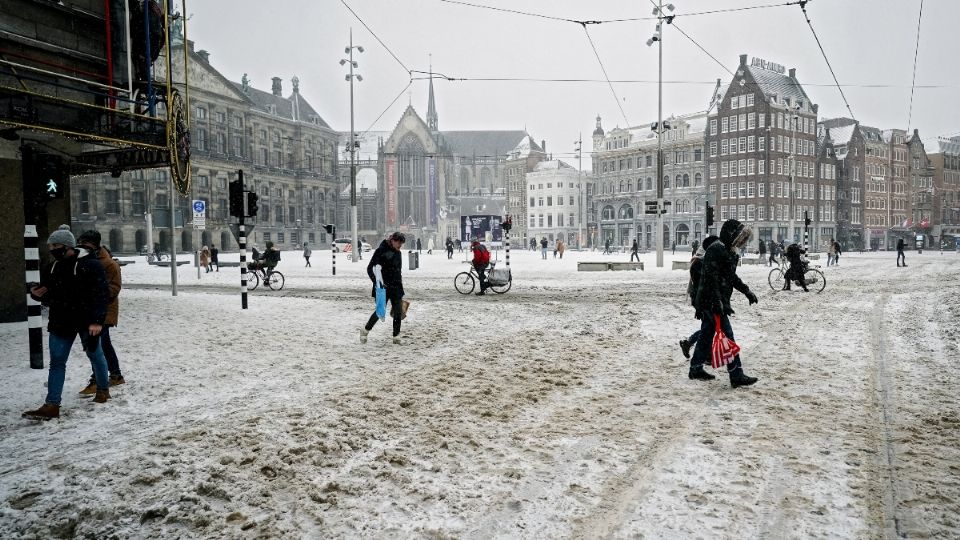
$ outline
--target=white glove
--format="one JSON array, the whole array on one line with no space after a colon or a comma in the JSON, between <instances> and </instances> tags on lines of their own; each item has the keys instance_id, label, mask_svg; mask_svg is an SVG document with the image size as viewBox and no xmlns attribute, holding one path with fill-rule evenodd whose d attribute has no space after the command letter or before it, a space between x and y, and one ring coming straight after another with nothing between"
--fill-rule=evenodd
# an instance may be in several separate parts
<instances>
[{"instance_id":1,"label":"white glove","mask_svg":"<svg viewBox=\"0 0 960 540\"><path fill-rule=\"evenodd\" d=\"M375 265L373 268L373 272L376 279L377 285L378 287L383 288L382 268L381 265Z\"/></svg>"}]
</instances>

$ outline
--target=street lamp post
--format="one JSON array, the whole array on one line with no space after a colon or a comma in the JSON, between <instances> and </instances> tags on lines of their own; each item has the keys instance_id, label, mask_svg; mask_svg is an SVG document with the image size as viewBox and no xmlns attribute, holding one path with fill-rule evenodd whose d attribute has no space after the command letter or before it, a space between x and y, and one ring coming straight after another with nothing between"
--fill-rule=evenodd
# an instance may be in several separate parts
<instances>
[{"instance_id":1,"label":"street lamp post","mask_svg":"<svg viewBox=\"0 0 960 540\"><path fill-rule=\"evenodd\" d=\"M582 166L582 131L579 135L578 140L573 142L576 144L575 149L578 160L578 186L579 192L578 215L578 250L582 251L583 245L583 224L585 213L583 201L583 189Z\"/></svg>"},{"instance_id":2,"label":"street lamp post","mask_svg":"<svg viewBox=\"0 0 960 540\"><path fill-rule=\"evenodd\" d=\"M345 53L349 53L349 59L340 59L340 66L349 62L349 73L345 78L350 84L350 129L349 148L350 152L351 214L351 229L353 246L351 260L356 263L359 259L359 251L362 247L359 242L358 235L358 224L356 182L356 135L354 125L354 80L363 81L362 76L354 73L354 69L358 67L358 63L352 59L354 48L360 53L364 52L363 47L353 45L351 27L349 45L345 49Z\"/></svg>"},{"instance_id":3,"label":"street lamp post","mask_svg":"<svg viewBox=\"0 0 960 540\"><path fill-rule=\"evenodd\" d=\"M656 250L656 267L663 267L664 263L663 214L664 204L663 167L662 142L663 127L662 110L662 100L663 42L663 22L672 23L673 16L665 15L663 10L664 6L662 0L658 0L658 5L654 7L653 13L658 19L654 35L646 43L650 47L655 41L658 45L658 110L657 133L657 177L656 181L657 195ZM671 13L675 9L674 5L669 3L665 6Z\"/></svg>"}]
</instances>

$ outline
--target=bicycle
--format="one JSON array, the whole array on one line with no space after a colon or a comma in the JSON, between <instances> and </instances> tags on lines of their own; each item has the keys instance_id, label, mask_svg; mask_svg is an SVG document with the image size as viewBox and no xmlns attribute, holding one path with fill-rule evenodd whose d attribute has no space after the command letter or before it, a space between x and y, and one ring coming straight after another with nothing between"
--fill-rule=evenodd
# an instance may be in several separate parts
<instances>
[{"instance_id":1,"label":"bicycle","mask_svg":"<svg viewBox=\"0 0 960 540\"><path fill-rule=\"evenodd\" d=\"M819 268L812 265L804 258L807 268L804 274L804 280L809 290L813 292L820 293L825 289L826 283L825 275ZM785 276L789 266L789 262L786 256L781 256L777 267L772 269L768 275L768 282L771 288L775 291L783 290ZM799 280L794 282L799 285Z\"/></svg>"},{"instance_id":2,"label":"bicycle","mask_svg":"<svg viewBox=\"0 0 960 540\"><path fill-rule=\"evenodd\" d=\"M282 290L285 283L285 278L283 274L276 270L270 270L265 267L252 266L248 263L247 291L252 291L256 289L262 280L270 290Z\"/></svg>"},{"instance_id":3,"label":"bicycle","mask_svg":"<svg viewBox=\"0 0 960 540\"><path fill-rule=\"evenodd\" d=\"M469 271L458 273L455 277L455 288L461 295L467 295L473 292L479 279L479 275L470 261L465 264L471 264ZM487 275L487 281L489 288L499 295L508 292L512 285L512 274L509 274L506 281L490 279L495 268L496 263L490 263Z\"/></svg>"}]
</instances>

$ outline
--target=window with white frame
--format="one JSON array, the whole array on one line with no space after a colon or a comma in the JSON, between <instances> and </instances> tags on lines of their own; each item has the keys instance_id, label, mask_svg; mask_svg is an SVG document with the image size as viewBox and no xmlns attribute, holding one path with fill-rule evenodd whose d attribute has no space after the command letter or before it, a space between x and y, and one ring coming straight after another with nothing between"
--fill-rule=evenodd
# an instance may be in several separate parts
<instances>
[{"instance_id":1,"label":"window with white frame","mask_svg":"<svg viewBox=\"0 0 960 540\"><path fill-rule=\"evenodd\" d=\"M716 135L718 133L717 128L717 120L718 119L714 118L710 120L710 132L712 135ZM647 165L649 166L649 162ZM649 161L649 156L648 159Z\"/></svg>"},{"instance_id":2,"label":"window with white frame","mask_svg":"<svg viewBox=\"0 0 960 540\"><path fill-rule=\"evenodd\" d=\"M713 157L717 156L717 142L715 141L711 141L709 150L710 152L710 156Z\"/></svg>"},{"instance_id":3,"label":"window with white frame","mask_svg":"<svg viewBox=\"0 0 960 540\"><path fill-rule=\"evenodd\" d=\"M762 159L758 161L758 173L759 175L763 175L765 174L765 170L766 160Z\"/></svg>"},{"instance_id":4,"label":"window with white frame","mask_svg":"<svg viewBox=\"0 0 960 540\"><path fill-rule=\"evenodd\" d=\"M729 152L728 144L728 140L724 138L721 142L720 155L727 155Z\"/></svg>"},{"instance_id":5,"label":"window with white frame","mask_svg":"<svg viewBox=\"0 0 960 540\"><path fill-rule=\"evenodd\" d=\"M739 182L739 198L746 198L747 194L746 182Z\"/></svg>"},{"instance_id":6,"label":"window with white frame","mask_svg":"<svg viewBox=\"0 0 960 540\"><path fill-rule=\"evenodd\" d=\"M728 117L723 117L721 120L721 133L728 133L729 129L729 121Z\"/></svg>"},{"instance_id":7,"label":"window with white frame","mask_svg":"<svg viewBox=\"0 0 960 540\"><path fill-rule=\"evenodd\" d=\"M749 159L747 163L747 174L750 175L754 175L755 173L755 160L753 159Z\"/></svg>"},{"instance_id":8,"label":"window with white frame","mask_svg":"<svg viewBox=\"0 0 960 540\"><path fill-rule=\"evenodd\" d=\"M721 177L725 178L729 176L729 164L726 160L721 163Z\"/></svg>"},{"instance_id":9,"label":"window with white frame","mask_svg":"<svg viewBox=\"0 0 960 540\"><path fill-rule=\"evenodd\" d=\"M761 181L758 185L758 197L762 197L761 198L765 196L765 183ZM761 166L763 162L761 160Z\"/></svg>"},{"instance_id":10,"label":"window with white frame","mask_svg":"<svg viewBox=\"0 0 960 540\"><path fill-rule=\"evenodd\" d=\"M753 204L749 204L746 208L746 217L747 221L753 221L756 219L755 212L755 207Z\"/></svg>"},{"instance_id":11,"label":"window with white frame","mask_svg":"<svg viewBox=\"0 0 960 540\"><path fill-rule=\"evenodd\" d=\"M730 116L730 122L729 126L730 128L730 132L736 132L738 129L738 119L737 115L734 115Z\"/></svg>"},{"instance_id":12,"label":"window with white frame","mask_svg":"<svg viewBox=\"0 0 960 540\"><path fill-rule=\"evenodd\" d=\"M709 178L713 179L717 178L717 164L715 163L710 163L709 166Z\"/></svg>"},{"instance_id":13,"label":"window with white frame","mask_svg":"<svg viewBox=\"0 0 960 540\"><path fill-rule=\"evenodd\" d=\"M720 197L722 199L727 199L729 195L728 192L728 185L727 183L723 183L721 184Z\"/></svg>"},{"instance_id":14,"label":"window with white frame","mask_svg":"<svg viewBox=\"0 0 960 540\"><path fill-rule=\"evenodd\" d=\"M746 173L746 160L742 158L739 162L738 172L738 176L744 176Z\"/></svg>"},{"instance_id":15,"label":"window with white frame","mask_svg":"<svg viewBox=\"0 0 960 540\"><path fill-rule=\"evenodd\" d=\"M747 139L747 151L750 152L754 152L756 148L756 137L754 136L748 136Z\"/></svg>"},{"instance_id":16,"label":"window with white frame","mask_svg":"<svg viewBox=\"0 0 960 540\"><path fill-rule=\"evenodd\" d=\"M746 130L748 126L747 125L747 114L740 114L738 120L739 131L740 130Z\"/></svg>"},{"instance_id":17,"label":"window with white frame","mask_svg":"<svg viewBox=\"0 0 960 540\"><path fill-rule=\"evenodd\" d=\"M745 153L747 150L747 138L745 137L740 137L739 140L739 153Z\"/></svg>"}]
</instances>

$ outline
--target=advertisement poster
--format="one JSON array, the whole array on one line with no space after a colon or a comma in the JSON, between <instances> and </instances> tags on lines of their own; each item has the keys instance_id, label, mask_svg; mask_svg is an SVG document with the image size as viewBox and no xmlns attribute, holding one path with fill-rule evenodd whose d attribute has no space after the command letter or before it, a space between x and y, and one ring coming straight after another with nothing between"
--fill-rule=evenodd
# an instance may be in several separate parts
<instances>
[{"instance_id":1,"label":"advertisement poster","mask_svg":"<svg viewBox=\"0 0 960 540\"><path fill-rule=\"evenodd\" d=\"M397 226L397 198L396 159L387 159L385 164L386 172L385 184L386 190L386 223L388 227Z\"/></svg>"},{"instance_id":2,"label":"advertisement poster","mask_svg":"<svg viewBox=\"0 0 960 540\"><path fill-rule=\"evenodd\" d=\"M438 222L438 202L437 169L437 163L435 158L429 158L427 162L428 194L428 207L430 210L430 218L429 223L435 227Z\"/></svg>"},{"instance_id":3,"label":"advertisement poster","mask_svg":"<svg viewBox=\"0 0 960 540\"><path fill-rule=\"evenodd\" d=\"M461 242L470 242L474 237L484 242L492 242L497 243L502 242L502 237L501 216L485 215L472 215L470 216L461 216L460 230L461 232Z\"/></svg>"}]
</instances>

